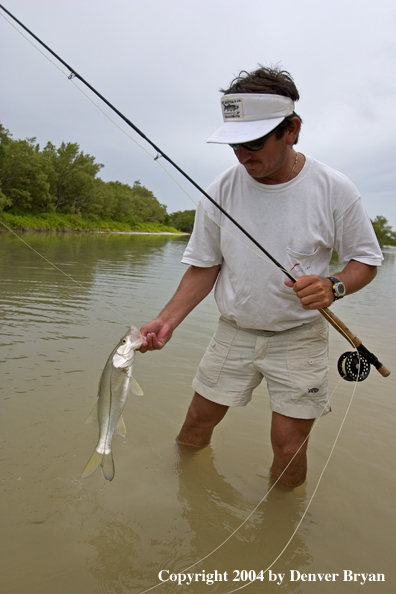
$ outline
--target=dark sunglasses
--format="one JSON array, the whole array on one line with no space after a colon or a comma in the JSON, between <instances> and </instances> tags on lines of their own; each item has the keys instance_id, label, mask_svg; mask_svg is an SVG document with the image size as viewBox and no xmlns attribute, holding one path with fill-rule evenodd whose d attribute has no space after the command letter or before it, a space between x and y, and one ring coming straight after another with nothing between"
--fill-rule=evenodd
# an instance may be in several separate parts
<instances>
[{"instance_id":1,"label":"dark sunglasses","mask_svg":"<svg viewBox=\"0 0 396 594\"><path fill-rule=\"evenodd\" d=\"M241 148L243 148L249 151L253 151L253 152L261 150L264 146L266 141L273 135L277 132L277 127L266 135L260 138L246 143L238 144L231 144L229 145L235 152Z\"/></svg>"}]
</instances>

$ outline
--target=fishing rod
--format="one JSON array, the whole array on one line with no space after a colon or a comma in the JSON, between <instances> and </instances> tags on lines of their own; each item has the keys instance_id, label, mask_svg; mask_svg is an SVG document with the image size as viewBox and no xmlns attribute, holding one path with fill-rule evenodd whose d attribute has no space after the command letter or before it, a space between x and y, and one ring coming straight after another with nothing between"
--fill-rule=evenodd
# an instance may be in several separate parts
<instances>
[{"instance_id":1,"label":"fishing rod","mask_svg":"<svg viewBox=\"0 0 396 594\"><path fill-rule=\"evenodd\" d=\"M2 5L0 3L0 8L63 65L70 71L69 79L77 78L98 97L130 127L141 137L152 146L157 153L155 160L161 157L167 161L223 214L228 219L262 252L294 283L298 280L289 272L237 221L203 189L182 169L134 124L75 70ZM352 333L342 321L332 312L327 308L322 308L318 310L321 314L340 334L344 336L357 351L345 353L341 356L338 362L338 370L342 378L348 381L362 381L367 378L370 371L370 365L374 366L382 376L386 377L390 375L390 370L378 360L378 358L365 347L360 339Z\"/></svg>"}]
</instances>

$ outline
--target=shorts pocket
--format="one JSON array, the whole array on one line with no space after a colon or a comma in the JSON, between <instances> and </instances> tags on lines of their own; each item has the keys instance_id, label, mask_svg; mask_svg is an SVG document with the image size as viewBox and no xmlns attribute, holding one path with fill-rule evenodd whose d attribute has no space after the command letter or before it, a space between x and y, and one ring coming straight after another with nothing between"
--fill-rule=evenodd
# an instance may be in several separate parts
<instances>
[{"instance_id":1,"label":"shorts pocket","mask_svg":"<svg viewBox=\"0 0 396 594\"><path fill-rule=\"evenodd\" d=\"M293 388L292 401L313 400L321 399L327 396L328 351L328 324L324 319L320 319L308 324L293 336L290 337L287 350L287 364L293 384Z\"/></svg>"},{"instance_id":2,"label":"shorts pocket","mask_svg":"<svg viewBox=\"0 0 396 594\"><path fill-rule=\"evenodd\" d=\"M199 366L198 374L211 384L214 385L218 382L220 374L225 364L234 339L238 331L238 329L232 327L220 320L219 326L208 346Z\"/></svg>"}]
</instances>

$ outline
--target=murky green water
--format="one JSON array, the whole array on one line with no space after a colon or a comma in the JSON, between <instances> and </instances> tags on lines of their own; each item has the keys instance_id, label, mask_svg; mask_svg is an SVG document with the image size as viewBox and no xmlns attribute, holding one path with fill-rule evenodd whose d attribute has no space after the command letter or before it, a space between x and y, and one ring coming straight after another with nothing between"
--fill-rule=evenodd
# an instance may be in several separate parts
<instances>
[{"instance_id":1,"label":"murky green water","mask_svg":"<svg viewBox=\"0 0 396 594\"><path fill-rule=\"evenodd\" d=\"M0 587L3 594L139 594L159 584L158 572L179 573L212 552L244 521L269 489L268 469L271 462L268 397L263 385L247 408L231 409L216 431L210 447L194 455L180 455L173 444L192 394L191 379L218 317L212 295L188 317L164 351L137 355L134 372L146 396L130 398L124 414L128 436L114 438L115 478L110 484L98 472L85 481L78 478L96 443L96 430L84 423L96 399L97 384L107 356L129 323L139 326L154 317L173 293L186 267L179 263L187 239L149 236L99 235L23 235L23 239L77 282L60 273L15 237L4 232L0 234L1 418L2 545ZM385 380L374 369L366 381L359 384L341 434L333 454L300 528L271 570L285 575L281 584L269 581L268 575L243 589L254 594L279 592L294 593L394 593L396 585L396 571L394 562L395 494L396 323L395 318L396 252L389 249L382 269L371 287L334 305L334 311L394 373ZM336 360L349 346L333 329L331 333L331 383L333 412L318 423L310 440L308 483L292 492L277 486L236 534L207 559L188 570L199 581L179 587L176 582L166 582L151 591L225 594L247 583L238 571L266 570L284 549L309 504L350 401L354 385L338 379ZM385 576L385 582L344 581L343 570ZM336 573L335 581L291 581L298 573ZM218 581L210 585L204 577L217 570Z\"/></svg>"}]
</instances>

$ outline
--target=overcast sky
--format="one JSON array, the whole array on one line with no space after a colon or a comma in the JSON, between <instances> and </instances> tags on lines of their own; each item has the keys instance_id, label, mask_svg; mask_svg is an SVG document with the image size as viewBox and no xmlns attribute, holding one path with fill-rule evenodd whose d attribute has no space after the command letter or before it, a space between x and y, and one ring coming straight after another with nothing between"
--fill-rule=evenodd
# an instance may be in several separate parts
<instances>
[{"instance_id":1,"label":"overcast sky","mask_svg":"<svg viewBox=\"0 0 396 594\"><path fill-rule=\"evenodd\" d=\"M369 217L384 215L396 230L396 3L392 0L150 0L5 0L2 4L123 113L204 188L235 160L232 150L226 146L206 144L206 140L222 122L219 88L226 86L241 69L252 70L260 63L267 65L280 64L294 76L301 97L296 109L304 121L298 149L345 173L360 189ZM42 147L48 140L58 146L61 142L77 142L81 149L105 165L100 174L104 180L117 180L131 184L139 179L172 212L196 207L154 161L155 151L115 115L110 115L153 155L148 155L129 139L77 90L73 83L16 31L4 18L0 18L1 61L0 65L1 87L0 121L17 138L35 137ZM183 188L197 201L199 193L186 181L182 181ZM98 99L94 99L106 113L112 114ZM70 73L57 62L66 75Z\"/></svg>"}]
</instances>

